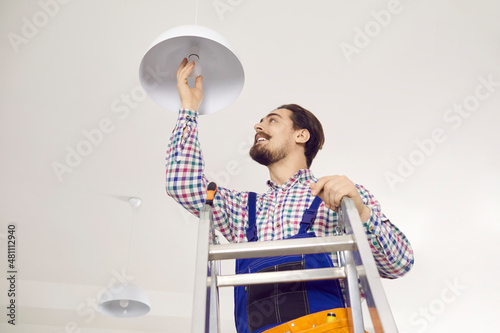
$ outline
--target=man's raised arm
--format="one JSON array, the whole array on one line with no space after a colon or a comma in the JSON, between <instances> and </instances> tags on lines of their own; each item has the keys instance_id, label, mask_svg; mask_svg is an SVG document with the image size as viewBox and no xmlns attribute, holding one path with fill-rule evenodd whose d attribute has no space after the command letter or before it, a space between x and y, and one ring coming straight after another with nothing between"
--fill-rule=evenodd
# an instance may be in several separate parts
<instances>
[{"instance_id":1,"label":"man's raised arm","mask_svg":"<svg viewBox=\"0 0 500 333\"><path fill-rule=\"evenodd\" d=\"M177 72L177 87L182 106L179 112L177 121L171 137L166 156L166 193L192 214L199 217L199 213L204 203L206 190L209 181L204 175L205 167L201 147L198 138L198 109L203 98L202 77L197 77L194 89L188 86L187 78L193 67L192 63L188 64L184 58ZM218 230L230 241L242 241L243 237L244 214L236 212L243 212L246 206L247 193L228 190L219 186L214 202L214 221Z\"/></svg>"}]
</instances>

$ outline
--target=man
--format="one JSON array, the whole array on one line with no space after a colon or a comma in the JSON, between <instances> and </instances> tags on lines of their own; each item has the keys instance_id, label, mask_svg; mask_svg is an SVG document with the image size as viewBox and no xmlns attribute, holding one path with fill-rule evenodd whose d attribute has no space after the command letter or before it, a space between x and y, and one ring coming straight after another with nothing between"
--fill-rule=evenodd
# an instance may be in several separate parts
<instances>
[{"instance_id":1,"label":"man","mask_svg":"<svg viewBox=\"0 0 500 333\"><path fill-rule=\"evenodd\" d=\"M410 244L402 232L389 221L381 211L379 203L364 187L355 184L345 176L334 175L316 179L309 169L313 160L324 141L323 130L320 123L312 113L297 105L292 104L282 106L266 115L254 127L256 132L254 144L249 153L254 160L268 168L270 176L268 193L256 196L256 217L257 233L256 238L260 241L277 240L292 237L299 232L301 216L311 203L314 196L319 196L323 201L318 209L317 216L310 230L320 237L334 235L337 224L337 211L342 197L347 196L353 200L363 222L370 245L381 276L387 278L396 278L408 272L413 264L413 252ZM199 217L199 212L204 203L205 190L209 182L204 175L204 164L197 135L197 111L203 98L202 77L197 77L194 88L188 87L187 78L194 67L194 63L188 63L185 58L180 65L177 74L177 88L182 104L176 126L171 138L166 161L167 193L192 213ZM249 193L219 188L214 203L213 215L216 228L231 242L242 242L250 240L247 233L249 210Z\"/></svg>"}]
</instances>

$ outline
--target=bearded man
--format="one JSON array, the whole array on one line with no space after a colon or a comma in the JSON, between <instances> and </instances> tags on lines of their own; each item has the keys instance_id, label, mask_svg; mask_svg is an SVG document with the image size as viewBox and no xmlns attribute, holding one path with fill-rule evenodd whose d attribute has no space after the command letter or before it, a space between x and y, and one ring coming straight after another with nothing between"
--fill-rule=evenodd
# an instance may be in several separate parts
<instances>
[{"instance_id":1,"label":"bearded man","mask_svg":"<svg viewBox=\"0 0 500 333\"><path fill-rule=\"evenodd\" d=\"M229 242L267 241L291 238L306 231L301 226L301 218L306 210L316 201L316 219L306 227L318 237L336 235L337 211L342 198L346 196L353 200L361 218L375 260L381 277L393 279L402 276L410 270L414 260L411 245L403 233L382 213L379 203L369 191L362 186L355 184L345 176L334 175L316 178L309 168L324 142L323 128L317 118L309 111L294 103L281 106L264 116L254 127L256 133L254 144L250 150L250 157L269 169L268 191L262 194L218 188L213 205L213 217L215 226ZM172 134L166 158L166 192L191 213L197 216L204 204L206 188L210 181L204 176L204 163L198 139L198 109L203 99L202 76L198 77L193 88L188 85L187 78L195 64L184 59L177 70L177 87L181 102L181 107L176 125ZM286 321L321 310L344 305L343 292L337 284L330 284L337 292L325 298L324 305L318 305L306 298L310 291L308 286L303 286L280 284L278 289L283 289L276 296L276 286L265 286L255 292L242 288L236 288L235 305L236 326L239 333L266 331ZM236 263L236 273L252 271L252 265ZM263 315L258 309L271 300L275 309ZM287 302L280 302L279 294L287 296ZM336 254L331 254L332 262L336 262ZM323 290L321 285L309 288ZM317 195L321 200L313 200ZM260 267L261 271L265 271L266 267ZM288 262L282 265L292 265Z\"/></svg>"}]
</instances>

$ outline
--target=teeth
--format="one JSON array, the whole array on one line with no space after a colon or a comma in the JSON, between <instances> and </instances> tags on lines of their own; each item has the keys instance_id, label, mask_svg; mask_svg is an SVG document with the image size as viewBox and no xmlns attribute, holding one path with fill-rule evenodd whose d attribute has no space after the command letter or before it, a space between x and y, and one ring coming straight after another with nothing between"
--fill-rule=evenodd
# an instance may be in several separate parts
<instances>
[{"instance_id":1,"label":"teeth","mask_svg":"<svg viewBox=\"0 0 500 333\"><path fill-rule=\"evenodd\" d=\"M260 142L258 141L263 141L268 140L264 138L260 138L256 141Z\"/></svg>"}]
</instances>

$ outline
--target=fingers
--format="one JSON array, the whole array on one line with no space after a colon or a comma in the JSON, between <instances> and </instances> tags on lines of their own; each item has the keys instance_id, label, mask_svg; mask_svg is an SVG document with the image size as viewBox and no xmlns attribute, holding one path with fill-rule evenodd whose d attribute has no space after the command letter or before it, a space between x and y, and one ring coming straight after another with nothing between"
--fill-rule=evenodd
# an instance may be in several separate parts
<instances>
[{"instance_id":1,"label":"fingers","mask_svg":"<svg viewBox=\"0 0 500 333\"><path fill-rule=\"evenodd\" d=\"M187 79L190 73L194 68L194 61L187 63L187 58L184 58L177 70L177 83L187 83Z\"/></svg>"},{"instance_id":2,"label":"fingers","mask_svg":"<svg viewBox=\"0 0 500 333\"><path fill-rule=\"evenodd\" d=\"M320 178L316 184L311 184L311 195L317 195L325 202L325 207L337 211L343 197L348 196L352 198L358 193L355 186L347 177L343 176L329 176Z\"/></svg>"},{"instance_id":3,"label":"fingers","mask_svg":"<svg viewBox=\"0 0 500 333\"><path fill-rule=\"evenodd\" d=\"M185 66L187 62L187 58L184 58L178 68L177 73L177 77L179 77L180 72Z\"/></svg>"},{"instance_id":4,"label":"fingers","mask_svg":"<svg viewBox=\"0 0 500 333\"><path fill-rule=\"evenodd\" d=\"M330 193L330 207L328 207L337 211L341 203L342 198L349 195L351 191L351 185L343 179L339 177L339 178L334 179L327 184L328 188L328 193Z\"/></svg>"},{"instance_id":5,"label":"fingers","mask_svg":"<svg viewBox=\"0 0 500 333\"><path fill-rule=\"evenodd\" d=\"M202 90L202 84L203 78L201 75L197 77L195 83L195 88L200 89L198 90Z\"/></svg>"},{"instance_id":6,"label":"fingers","mask_svg":"<svg viewBox=\"0 0 500 333\"><path fill-rule=\"evenodd\" d=\"M325 204L325 207L330 209L331 208L332 195L334 194L329 191L330 187L326 188L325 187L325 186L328 182L332 180L333 176L329 177L324 177L320 178L317 182L310 185L311 189L311 194L317 196L318 196L322 199Z\"/></svg>"},{"instance_id":7,"label":"fingers","mask_svg":"<svg viewBox=\"0 0 500 333\"><path fill-rule=\"evenodd\" d=\"M193 88L188 85L188 77L194 68L195 64L194 61L188 63L188 59L184 58L178 68L177 73L177 89L181 102L181 107L185 109L198 110L199 107L203 98L203 92L202 88L203 82L203 77L200 76L196 78L195 83L195 87Z\"/></svg>"},{"instance_id":8,"label":"fingers","mask_svg":"<svg viewBox=\"0 0 500 333\"><path fill-rule=\"evenodd\" d=\"M310 186L312 190L311 194L313 195L317 195L324 190L323 189L323 188L326 183L331 177L321 177L316 183L312 183Z\"/></svg>"},{"instance_id":9,"label":"fingers","mask_svg":"<svg viewBox=\"0 0 500 333\"><path fill-rule=\"evenodd\" d=\"M334 177L330 177L324 180L323 191L323 195L326 208L332 209L336 211L337 208L342 197L338 197L343 195L340 191L338 179Z\"/></svg>"}]
</instances>

